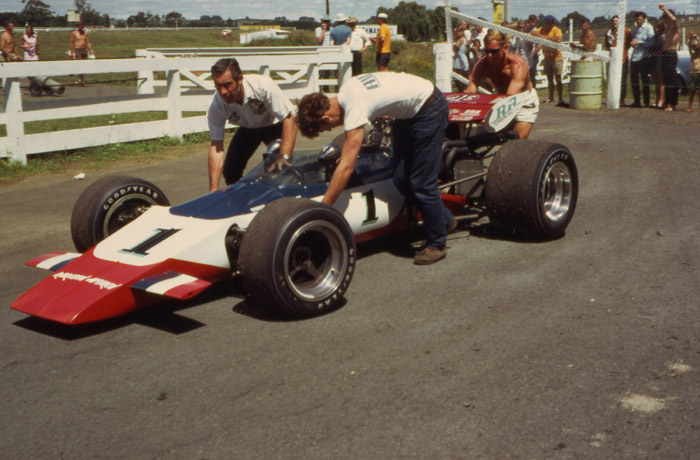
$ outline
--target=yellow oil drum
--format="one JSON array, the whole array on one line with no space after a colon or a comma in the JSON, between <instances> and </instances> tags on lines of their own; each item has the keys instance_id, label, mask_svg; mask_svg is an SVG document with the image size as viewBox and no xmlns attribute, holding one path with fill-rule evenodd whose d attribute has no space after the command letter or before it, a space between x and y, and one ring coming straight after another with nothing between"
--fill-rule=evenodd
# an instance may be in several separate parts
<instances>
[{"instance_id":1,"label":"yellow oil drum","mask_svg":"<svg viewBox=\"0 0 700 460\"><path fill-rule=\"evenodd\" d=\"M590 110L593 109L599 109L601 105L603 78L603 65L602 61L592 60L575 60L571 62L571 71L569 92L570 96L570 107L576 109Z\"/></svg>"}]
</instances>

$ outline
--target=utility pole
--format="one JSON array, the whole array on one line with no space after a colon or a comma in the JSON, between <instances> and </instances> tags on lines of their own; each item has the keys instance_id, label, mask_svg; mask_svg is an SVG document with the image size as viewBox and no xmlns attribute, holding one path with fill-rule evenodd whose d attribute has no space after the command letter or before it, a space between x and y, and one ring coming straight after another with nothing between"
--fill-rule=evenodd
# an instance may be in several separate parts
<instances>
[{"instance_id":1,"label":"utility pole","mask_svg":"<svg viewBox=\"0 0 700 460\"><path fill-rule=\"evenodd\" d=\"M326 0L326 14L330 15L329 6L329 0Z\"/></svg>"}]
</instances>

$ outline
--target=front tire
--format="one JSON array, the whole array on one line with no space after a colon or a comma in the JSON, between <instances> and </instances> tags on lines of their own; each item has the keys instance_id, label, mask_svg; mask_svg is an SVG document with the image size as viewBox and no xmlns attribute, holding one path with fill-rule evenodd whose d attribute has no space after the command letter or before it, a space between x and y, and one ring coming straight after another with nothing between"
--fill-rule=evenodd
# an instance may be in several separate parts
<instances>
[{"instance_id":1,"label":"front tire","mask_svg":"<svg viewBox=\"0 0 700 460\"><path fill-rule=\"evenodd\" d=\"M489 215L492 222L507 231L522 232L536 238L552 239L563 236L573 216L577 202L578 190L578 172L573 156L564 145L540 141L516 140L507 143L498 151L489 168L485 189L485 197Z\"/></svg>"},{"instance_id":2,"label":"front tire","mask_svg":"<svg viewBox=\"0 0 700 460\"><path fill-rule=\"evenodd\" d=\"M333 207L307 199L281 198L266 205L255 217L243 235L238 265L242 274L244 288L255 303L274 307L303 316L317 315L335 308L341 300L351 281L355 266L356 252L353 233L344 217Z\"/></svg>"},{"instance_id":3,"label":"front tire","mask_svg":"<svg viewBox=\"0 0 700 460\"><path fill-rule=\"evenodd\" d=\"M74 206L71 219L71 234L76 249L80 252L86 251L142 214L153 205L169 206L169 202L166 196L160 189L150 182L132 176L104 176L86 188L79 196Z\"/></svg>"}]
</instances>

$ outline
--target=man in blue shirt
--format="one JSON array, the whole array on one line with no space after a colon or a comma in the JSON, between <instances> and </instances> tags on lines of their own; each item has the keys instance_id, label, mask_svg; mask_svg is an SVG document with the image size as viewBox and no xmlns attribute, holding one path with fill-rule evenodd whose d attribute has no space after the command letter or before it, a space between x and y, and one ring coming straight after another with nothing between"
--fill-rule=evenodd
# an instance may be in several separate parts
<instances>
[{"instance_id":1,"label":"man in blue shirt","mask_svg":"<svg viewBox=\"0 0 700 460\"><path fill-rule=\"evenodd\" d=\"M640 79L642 84L644 106L648 107L650 104L650 87L651 79L650 74L653 69L653 59L649 53L649 48L653 46L654 38L654 29L646 20L646 14L643 12L635 12L635 25L631 30L631 40L630 44L633 48L630 65L631 83L634 100L632 107L641 107L640 100Z\"/></svg>"},{"instance_id":2,"label":"man in blue shirt","mask_svg":"<svg viewBox=\"0 0 700 460\"><path fill-rule=\"evenodd\" d=\"M336 18L336 26L332 29L330 34L331 38L331 45L338 46L350 43L352 33L352 29L346 25L347 17L343 13L339 13Z\"/></svg>"}]
</instances>

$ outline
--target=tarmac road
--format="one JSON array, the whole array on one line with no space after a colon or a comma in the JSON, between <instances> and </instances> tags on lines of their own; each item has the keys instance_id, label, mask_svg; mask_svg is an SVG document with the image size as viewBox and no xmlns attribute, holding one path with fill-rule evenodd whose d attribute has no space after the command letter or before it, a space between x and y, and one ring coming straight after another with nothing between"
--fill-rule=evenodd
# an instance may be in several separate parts
<instances>
[{"instance_id":1,"label":"tarmac road","mask_svg":"<svg viewBox=\"0 0 700 460\"><path fill-rule=\"evenodd\" d=\"M356 273L343 307L322 317L294 322L247 306L242 300L215 292L197 303L166 305L107 323L73 329L51 326L9 309L10 302L48 274L22 265L25 260L52 250L72 250L68 224L74 200L96 173L81 181L52 176L0 187L0 369L0 453L7 459L591 459L696 459L700 450L700 361L698 199L700 195L699 116L634 110L584 112L544 106L531 138L564 142L576 156L581 182L578 209L565 237L545 244L494 238L464 228L450 237L448 258L434 266L413 266L407 246L393 240L361 247ZM207 190L205 151L192 156L151 165L121 166L119 171L150 179L162 187L174 203L189 199Z\"/></svg>"}]
</instances>

